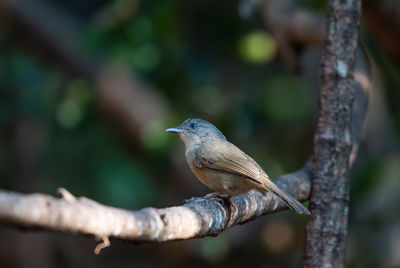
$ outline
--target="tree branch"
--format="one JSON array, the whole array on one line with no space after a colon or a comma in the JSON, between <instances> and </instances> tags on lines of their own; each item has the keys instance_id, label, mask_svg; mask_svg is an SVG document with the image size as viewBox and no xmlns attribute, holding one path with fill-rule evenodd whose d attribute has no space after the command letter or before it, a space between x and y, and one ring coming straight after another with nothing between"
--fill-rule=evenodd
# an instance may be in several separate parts
<instances>
[{"instance_id":1,"label":"tree branch","mask_svg":"<svg viewBox=\"0 0 400 268\"><path fill-rule=\"evenodd\" d=\"M349 173L353 147L352 130L352 118L354 94L354 66L358 37L358 33L361 14L361 0L329 0L327 7L327 18L324 54L321 62L320 75L321 88L320 92L318 124L314 140L314 147L312 181L312 190L310 202L311 215L306 228L306 254L304 260L304 267L344 267L347 242L347 229L349 194Z\"/></svg>"},{"instance_id":2,"label":"tree branch","mask_svg":"<svg viewBox=\"0 0 400 268\"><path fill-rule=\"evenodd\" d=\"M271 193L264 194L256 191L232 198L230 203L224 199L194 198L186 201L184 205L160 209L152 208L145 208L138 211L132 211L106 206L86 198L75 198L63 188L60 192L64 198L59 199L43 194L31 194L27 195L0 190L0 222L13 227L40 229L76 234L92 235L96 237L112 237L126 240L139 241L150 241L159 242L217 235L231 226L247 222L263 215L286 209L285 205ZM304 168L294 173L285 175L275 181L278 185L299 200L303 201L307 199L310 191L310 179L311 165L309 161Z\"/></svg>"}]
</instances>

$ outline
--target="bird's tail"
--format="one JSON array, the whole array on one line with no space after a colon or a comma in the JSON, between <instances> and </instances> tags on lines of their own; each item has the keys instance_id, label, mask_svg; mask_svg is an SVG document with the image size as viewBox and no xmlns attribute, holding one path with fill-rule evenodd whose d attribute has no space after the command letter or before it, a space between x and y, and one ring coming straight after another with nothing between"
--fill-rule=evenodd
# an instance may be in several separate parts
<instances>
[{"instance_id":1,"label":"bird's tail","mask_svg":"<svg viewBox=\"0 0 400 268\"><path fill-rule=\"evenodd\" d=\"M310 215L310 211L299 202L290 195L284 191L278 188L278 186L268 179L268 180L265 181L265 188L270 191L276 195L291 209L295 211L300 214L303 214Z\"/></svg>"}]
</instances>

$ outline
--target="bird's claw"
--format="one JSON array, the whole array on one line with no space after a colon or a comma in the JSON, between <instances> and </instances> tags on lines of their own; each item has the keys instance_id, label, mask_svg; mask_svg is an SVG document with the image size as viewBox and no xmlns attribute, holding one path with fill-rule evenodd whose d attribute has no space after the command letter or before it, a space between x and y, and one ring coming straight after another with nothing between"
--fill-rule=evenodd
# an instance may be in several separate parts
<instances>
[{"instance_id":1,"label":"bird's claw","mask_svg":"<svg viewBox=\"0 0 400 268\"><path fill-rule=\"evenodd\" d=\"M190 199L186 199L182 202L185 204L192 203L192 202L201 201L205 199L210 199L215 201L222 205L226 204L226 203L230 204L230 200L231 196L229 196L229 195L217 192L213 192L208 194L203 197L191 197Z\"/></svg>"},{"instance_id":2,"label":"bird's claw","mask_svg":"<svg viewBox=\"0 0 400 268\"><path fill-rule=\"evenodd\" d=\"M230 200L231 196L229 196L229 195L217 192L212 192L214 193L210 193L206 195L205 194L205 198L214 200L220 204L223 205L226 203L230 204Z\"/></svg>"}]
</instances>

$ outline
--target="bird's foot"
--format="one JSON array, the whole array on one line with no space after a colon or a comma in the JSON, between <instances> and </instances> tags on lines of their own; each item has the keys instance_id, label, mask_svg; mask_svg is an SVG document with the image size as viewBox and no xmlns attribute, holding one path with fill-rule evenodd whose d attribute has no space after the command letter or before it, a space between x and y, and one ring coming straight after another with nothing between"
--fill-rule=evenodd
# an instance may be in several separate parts
<instances>
[{"instance_id":1,"label":"bird's foot","mask_svg":"<svg viewBox=\"0 0 400 268\"><path fill-rule=\"evenodd\" d=\"M221 204L222 205L226 203L228 203L230 206L230 200L231 196L230 195L218 192L212 192L214 193L210 193L206 195L205 194L205 198L214 200Z\"/></svg>"},{"instance_id":2,"label":"bird's foot","mask_svg":"<svg viewBox=\"0 0 400 268\"><path fill-rule=\"evenodd\" d=\"M215 201L222 205L227 203L230 204L230 200L231 196L227 194L217 192L213 192L208 194L203 197L192 197L189 199L184 200L183 204L187 204L192 202L196 202L197 200L201 201L205 199L210 199Z\"/></svg>"},{"instance_id":3,"label":"bird's foot","mask_svg":"<svg viewBox=\"0 0 400 268\"><path fill-rule=\"evenodd\" d=\"M224 198L228 200L232 197L227 194L222 193L218 192L212 192L214 193L210 193L204 196L206 198L212 199L213 198Z\"/></svg>"}]
</instances>

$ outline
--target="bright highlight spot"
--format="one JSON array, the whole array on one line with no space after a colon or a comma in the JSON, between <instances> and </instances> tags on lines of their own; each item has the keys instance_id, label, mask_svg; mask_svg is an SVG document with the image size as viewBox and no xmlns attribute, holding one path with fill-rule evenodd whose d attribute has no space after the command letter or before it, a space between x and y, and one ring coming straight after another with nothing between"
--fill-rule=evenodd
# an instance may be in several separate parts
<instances>
[{"instance_id":1,"label":"bright highlight spot","mask_svg":"<svg viewBox=\"0 0 400 268\"><path fill-rule=\"evenodd\" d=\"M254 31L245 36L240 40L239 45L239 52L242 57L247 61L253 63L265 63L271 60L275 56L276 52L276 46L274 38L266 32L262 31Z\"/></svg>"}]
</instances>

